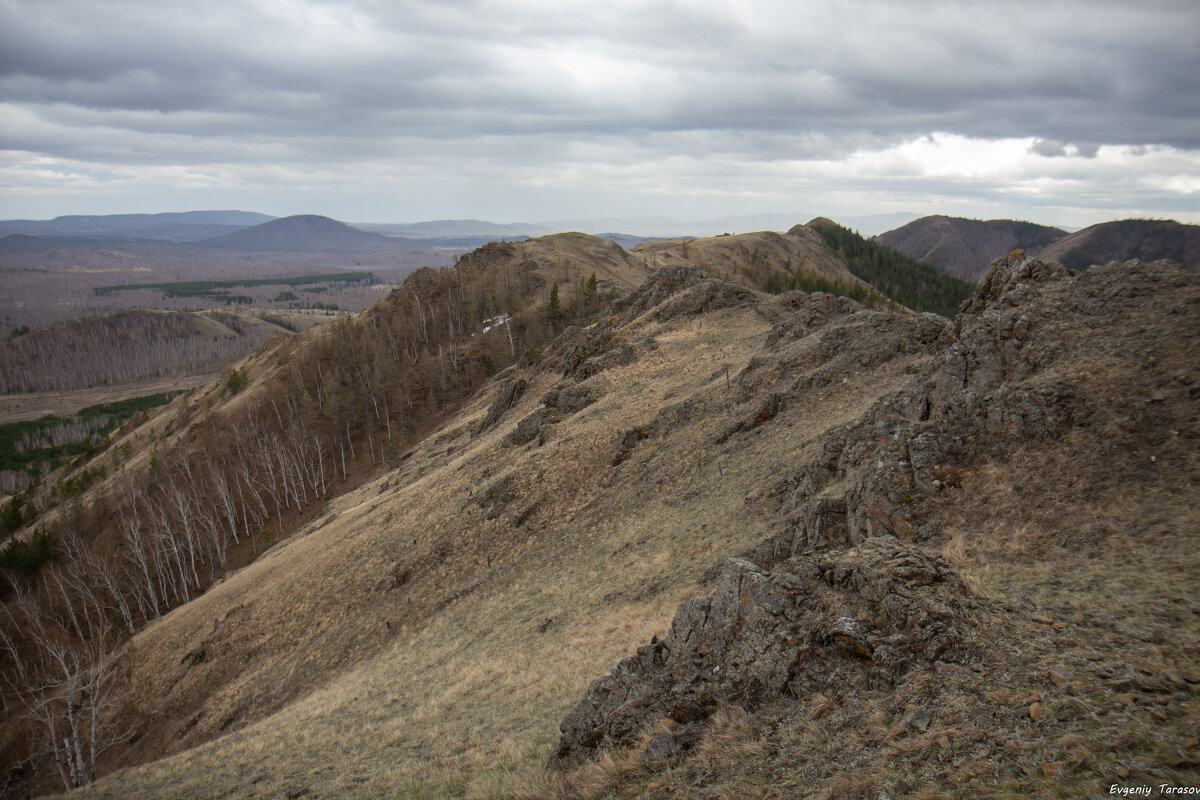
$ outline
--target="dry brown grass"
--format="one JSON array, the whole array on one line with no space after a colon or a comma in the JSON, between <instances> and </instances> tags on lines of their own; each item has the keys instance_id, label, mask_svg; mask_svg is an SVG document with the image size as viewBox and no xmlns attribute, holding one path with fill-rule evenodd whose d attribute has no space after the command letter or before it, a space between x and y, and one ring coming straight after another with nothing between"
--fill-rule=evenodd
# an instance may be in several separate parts
<instances>
[{"instance_id":1,"label":"dry brown grass","mask_svg":"<svg viewBox=\"0 0 1200 800\"><path fill-rule=\"evenodd\" d=\"M747 307L710 313L701 327L686 319L629 332L631 338L653 334L654 347L640 347L637 362L602 374L612 389L594 405L560 422L544 446L507 447L502 440L558 377L543 375L498 427L473 440L466 424L429 438L401 468L330 504L323 517L202 597L151 625L135 642L143 718L190 749L101 780L85 792L93 796L267 796L305 788L310 796L438 796L501 797L556 789L539 776L557 738L556 724L589 683L636 644L665 633L678 602L700 592L713 563L760 540L773 525L774 504L762 497L785 464L801 461L825 428L848 420L905 378L902 366L824 391L757 431L716 446L732 415L744 415L756 400L739 401L720 375L723 363L736 375L758 350L771 319ZM698 415L639 444L625 464L610 466L620 429L650 423L661 408L685 400L696 403ZM509 479L517 497L488 519L491 506L477 502L487 485ZM212 656L200 666L180 662L203 640ZM636 767L618 758L606 767L608 785ZM481 417L492 398L485 394L458 419ZM410 577L394 589L400 568Z\"/></svg>"},{"instance_id":2,"label":"dry brown grass","mask_svg":"<svg viewBox=\"0 0 1200 800\"><path fill-rule=\"evenodd\" d=\"M772 232L759 232L713 237L689 241L678 240L642 243L632 251L646 258L654 265L684 263L703 268L715 277L720 277L753 287L763 287L769 275L776 271L802 271L844 286L855 286L862 282L826 249L818 235L801 226L796 234L783 235Z\"/></svg>"},{"instance_id":3,"label":"dry brown grass","mask_svg":"<svg viewBox=\"0 0 1200 800\"><path fill-rule=\"evenodd\" d=\"M558 424L544 447L510 448L502 440L558 377L544 375L498 427L477 438L461 423L429 438L400 469L330 504L323 518L205 595L151 626L135 641L145 717L192 748L100 781L86 792L94 796L248 796L307 789L307 796L439 796L500 797L556 791L554 779L539 777L557 738L556 724L593 678L635 646L665 632L678 602L700 592L713 563L760 541L774 523L774 503L763 495L789 463L803 463L824 429L848 421L905 379L904 362L821 391L756 431L717 446L718 435L757 403L726 387L721 365L736 375L758 350L772 318L747 307L708 313L702 326L687 318L628 331L631 341L651 334L654 346L639 346L637 362L602 374L612 389L599 402ZM610 466L619 430L652 422L661 408L687 399L699 410L689 422L662 428L618 467ZM477 499L491 483L508 479L517 496L493 517ZM587 781L610 785L643 768L619 756ZM200 665L181 665L181 656L207 640L211 659ZM470 421L482 416L492 398L484 394L458 418ZM736 733L711 756L726 760ZM391 588L402 566L409 576L401 589Z\"/></svg>"},{"instance_id":4,"label":"dry brown grass","mask_svg":"<svg viewBox=\"0 0 1200 800\"><path fill-rule=\"evenodd\" d=\"M83 794L98 797L250 797L304 792L303 797L798 797L827 788L839 797L917 796L994 797L1087 796L1119 769L1146 780L1187 777L1156 756L1162 746L1184 747L1200 723L1196 698L1123 702L1105 680L1121 671L1189 670L1200 664L1195 460L1184 440L1145 441L1154 416L1123 422L1111 413L1055 442L977 453L952 487L923 502L921 511L943 523L942 549L985 603L963 628L978 664L944 672L919 664L890 692L850 683L826 693L745 712L726 708L690 757L667 767L646 765L637 748L609 755L568 775L543 774L564 711L617 659L666 629L679 600L703 591L712 563L760 541L781 525L777 498L768 496L782 474L816 457L822 432L859 416L877 397L911 381L908 356L800 396L766 425L717 444L718 436L758 407L725 383L723 366L735 375L756 355L774 316L762 307L725 309L698 319L634 326L638 361L602 374L611 388L596 404L556 424L544 446L507 447L502 440L559 378L543 374L498 426L475 439L469 434L492 400L488 392L392 473L329 505L323 518L199 600L159 621L137 639L146 712L179 738L181 753L104 778ZM634 425L656 430L618 467L610 465L620 431ZM653 428L659 410L687 400L695 407L690 421ZM929 730L892 733L898 716L918 708L931 714ZM215 635L211 662L181 666L181 655ZM1068 666L1076 677L1067 689L1048 681L1051 666ZM502 481L512 491L505 502L487 502L488 489ZM754 391L797 377L782 370ZM1098 381L1115 381L1114 373L1093 368ZM1046 709L1036 720L1027 711L1036 702ZM215 624L236 612L237 625Z\"/></svg>"}]
</instances>

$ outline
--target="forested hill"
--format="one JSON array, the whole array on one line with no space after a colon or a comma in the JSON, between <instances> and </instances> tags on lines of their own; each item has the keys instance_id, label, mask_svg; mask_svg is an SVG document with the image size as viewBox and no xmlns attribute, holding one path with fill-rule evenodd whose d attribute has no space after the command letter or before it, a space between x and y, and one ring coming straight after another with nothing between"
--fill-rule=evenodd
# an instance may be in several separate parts
<instances>
[{"instance_id":1,"label":"forested hill","mask_svg":"<svg viewBox=\"0 0 1200 800\"><path fill-rule=\"evenodd\" d=\"M876 240L882 244L912 257L932 264L944 272L974 282L987 271L993 260L1018 248L1032 254L1068 235L1064 230L1030 222L1005 219L981 220L939 215L933 215L920 218L898 228L879 235Z\"/></svg>"},{"instance_id":2,"label":"forested hill","mask_svg":"<svg viewBox=\"0 0 1200 800\"><path fill-rule=\"evenodd\" d=\"M1130 219L1097 224L1071 234L1042 249L1038 254L1042 258L1059 261L1070 269L1085 269L1092 265L1137 258L1143 261L1170 259L1192 272L1200 271L1200 226L1179 223L1172 220L1154 220Z\"/></svg>"},{"instance_id":3,"label":"forested hill","mask_svg":"<svg viewBox=\"0 0 1200 800\"><path fill-rule=\"evenodd\" d=\"M931 311L953 319L960 303L969 296L975 286L959 278L942 273L935 267L866 238L824 217L812 220L805 226L819 234L827 247L845 262L851 273L897 302L916 311Z\"/></svg>"}]
</instances>

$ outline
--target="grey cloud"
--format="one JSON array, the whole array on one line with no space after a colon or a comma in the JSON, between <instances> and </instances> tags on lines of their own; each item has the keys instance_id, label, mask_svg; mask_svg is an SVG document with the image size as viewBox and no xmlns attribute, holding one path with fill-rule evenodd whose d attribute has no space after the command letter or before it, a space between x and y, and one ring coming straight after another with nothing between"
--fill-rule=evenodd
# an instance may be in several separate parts
<instances>
[{"instance_id":1,"label":"grey cloud","mask_svg":"<svg viewBox=\"0 0 1200 800\"><path fill-rule=\"evenodd\" d=\"M1035 139L1029 148L1029 152L1046 157L1065 157L1072 156L1090 159L1095 157L1098 153L1100 145L1094 142L1066 143L1053 140L1041 139Z\"/></svg>"},{"instance_id":2,"label":"grey cloud","mask_svg":"<svg viewBox=\"0 0 1200 800\"><path fill-rule=\"evenodd\" d=\"M601 174L658 170L659 179L626 177L639 192L707 174L721 188L737 184L739 169L775 196L789 190L770 177L778 165L835 161L935 132L987 139L1030 138L1032 153L1085 164L1105 143L1200 150L1200 46L1200 5L1190 1L1125 3L1115 0L989 3L935 2L776 3L662 2L563 3L472 0L343 0L339 2L232 0L0 0L0 99L17 112L0 120L3 148L96 165L147 167L278 164L294 170L411 161L497 185L539 170ZM917 181L901 192L968 193L972 183L943 180L938 185Z\"/></svg>"},{"instance_id":3,"label":"grey cloud","mask_svg":"<svg viewBox=\"0 0 1200 800\"><path fill-rule=\"evenodd\" d=\"M1050 157L1058 157L1067 155L1066 147L1063 143L1051 140L1040 139L1036 139L1030 147L1030 151L1039 155Z\"/></svg>"},{"instance_id":4,"label":"grey cloud","mask_svg":"<svg viewBox=\"0 0 1200 800\"><path fill-rule=\"evenodd\" d=\"M715 129L874 134L897 138L937 130L980 136L1015 136L1200 147L1196 125L1200 63L1191 34L1200 27L1200 12L1185 4L1149 4L1129 26L1130 11L1118 5L1088 5L1086 17L1050 13L1042 35L1026 19L1043 5L924 4L897 16L894 4L863 4L853 19L763 5L756 28L717 9L704 13L657 4L611 10L594 3L577 13L508 13L492 4L345 4L330 6L336 19L321 29L319 16L306 24L242 3L166 6L136 3L112 5L68 0L61 3L9 2L3 15L2 92L12 103L72 105L103 110L251 112L269 125L290 126L295 133L318 136L343 129L349 115L367 136L398 121L406 132L432 137L519 133ZM620 61L645 72L647 85L627 87L629 99L591 96L548 60L541 71L535 65L555 52L619 56ZM1074 31L1078 27L1103 30L1099 38Z\"/></svg>"}]
</instances>

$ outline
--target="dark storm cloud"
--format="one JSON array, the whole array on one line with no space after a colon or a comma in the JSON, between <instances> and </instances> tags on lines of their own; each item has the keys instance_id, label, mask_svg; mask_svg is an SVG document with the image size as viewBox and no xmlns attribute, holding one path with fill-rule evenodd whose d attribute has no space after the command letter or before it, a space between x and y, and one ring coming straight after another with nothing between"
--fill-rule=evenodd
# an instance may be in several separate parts
<instances>
[{"instance_id":1,"label":"dark storm cloud","mask_svg":"<svg viewBox=\"0 0 1200 800\"><path fill-rule=\"evenodd\" d=\"M361 138L402 134L428 137L698 129L865 134L896 138L937 130L973 136L1033 136L1054 140L1200 147L1199 12L1195 3L1121 4L837 4L840 14L792 6L756 6L752 17L682 3L592 7L473 4L110 3L9 1L3 5L1 71L6 102L35 107L62 105L92 110L101 127L120 111L197 112L214 116L229 135L328 136L358 131ZM154 125L127 118L120 123L148 132Z\"/></svg>"}]
</instances>

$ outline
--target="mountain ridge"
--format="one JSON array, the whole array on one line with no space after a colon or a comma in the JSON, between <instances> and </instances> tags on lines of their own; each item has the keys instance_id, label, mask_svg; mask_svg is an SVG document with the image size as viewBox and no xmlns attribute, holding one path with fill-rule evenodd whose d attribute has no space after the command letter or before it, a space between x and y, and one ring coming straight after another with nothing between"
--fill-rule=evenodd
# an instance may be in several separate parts
<instances>
[{"instance_id":1,"label":"mountain ridge","mask_svg":"<svg viewBox=\"0 0 1200 800\"><path fill-rule=\"evenodd\" d=\"M1073 232L1019 220L979 220L935 215L921 218L875 237L877 241L907 255L933 264L944 272L970 280L979 280L994 259L1018 249L1079 270L1111 261L1171 259L1193 272L1200 271L1200 226L1182 224L1171 220L1116 220L1099 223Z\"/></svg>"},{"instance_id":2,"label":"mountain ridge","mask_svg":"<svg viewBox=\"0 0 1200 800\"><path fill-rule=\"evenodd\" d=\"M1043 257L1060 262L1072 269L1084 269L1094 264L1135 259L1150 261L1169 259L1178 263L1194 273L1200 271L1200 226L1182 224L1172 220L1144 220L1130 219L1097 224L1075 232L1037 251Z\"/></svg>"},{"instance_id":3,"label":"mountain ridge","mask_svg":"<svg viewBox=\"0 0 1200 800\"><path fill-rule=\"evenodd\" d=\"M1149 736L1187 760L1200 653L1183 646L1141 658L1138 643L1189 641L1196 627L1166 580L1124 587L1121 569L1156 559L1189 584L1200 568L1186 537L1196 466L1196 324L1200 279L1168 264L1115 264L1081 273L1017 255L994 265L953 319L861 304L826 291L763 293L762 279L807 254L849 274L807 225L795 231L653 244L645 258L581 233L483 246L445 270L420 269L384 301L342 325L276 342L238 365L231 377L175 402L113 444L140 448L98 487L120 499L125 476L146 475L157 493L142 507L166 509L191 486L221 483L205 453L220 453L276 488L256 513L268 532L299 531L143 628L124 651L132 686L123 719L138 735L109 751L104 770L134 765L81 790L81 797L272 793L327 797L400 791L522 797L693 795L716 788L733 797L812 787L840 796L911 785L982 790L989 776L1052 795L1107 781L1108 744L1120 735ZM700 663L694 690L638 684L628 663L588 686L637 644L642 676ZM1143 721L1145 704L1114 699L1133 680L1171 682L1186 698ZM542 767L571 733L600 759L548 773ZM1149 781L1174 776L1167 762L1129 773ZM692 624L699 608L715 609L711 635ZM1111 709L1104 719L1072 711L1079 707ZM745 639L717 623L736 621Z\"/></svg>"},{"instance_id":4,"label":"mountain ridge","mask_svg":"<svg viewBox=\"0 0 1200 800\"><path fill-rule=\"evenodd\" d=\"M72 241L164 241L185 242L208 238L271 220L271 216L254 212L230 211L192 211L146 214L84 215L67 215L48 220L16 220L0 221L0 235L17 234Z\"/></svg>"},{"instance_id":5,"label":"mountain ridge","mask_svg":"<svg viewBox=\"0 0 1200 800\"><path fill-rule=\"evenodd\" d=\"M989 272L957 320L874 311L826 294L764 296L684 267L664 267L610 308L595 326L567 330L542 358L507 370L399 466L338 501L282 547L157 623L140 642L142 684L171 687L169 705L140 712L160 721L194 688L233 680L174 724L225 736L154 765L105 777L81 796L153 796L169 781L183 790L242 792L256 773L282 791L301 780L315 797L396 785L371 765L399 751L453 762L486 782L508 736L546 757L558 746L555 709L582 703L561 732L608 746L632 771L611 773L600 786L623 797L658 779L655 751L679 766L673 797L696 790L690 751L717 764L708 781L745 780L745 770L785 763L838 794L852 777L822 750L819 763L800 762L812 743L732 762L704 743L710 734L751 747L743 728L802 737L809 714L821 713L830 740L869 759L873 794L879 781L952 786L964 764L1026 764L1003 746L1033 723L1044 735L1029 764L1053 763L1059 736L1109 738L1142 725L1124 705L1102 724L1068 713L1074 695L1090 708L1115 696L1103 682L1048 684L1045 671L1059 664L1056 619L1106 643L1067 662L1070 676L1095 668L1087 658L1112 660L1140 629L1072 613L1046 596L1087 590L1069 578L1032 601L1002 599L1040 579L1029 558L1074 564L1086 583L1091 566L1167 545L1153 532L1178 522L1179 508L1146 517L1135 538L1102 548L1113 533L1095 530L1085 560L1053 538L1022 543L1003 527L981 528L964 499L990 485L992 526L1074 519L1075 492L1090 486L1089 513L1112 521L1134 485L1152 505L1196 468L1194 451L1165 430L1200 434L1185 420L1195 343L1180 349L1176 333L1195 322L1196 278L1167 265L1112 265L1072 276L1061 266L1015 257ZM585 693L579 668L601 674L632 633L647 677L665 664L686 664L693 651L679 647L697 603L711 609L717 632L693 638L705 677L686 691L623 683L627 664ZM586 759L576 772L517 771L505 796L578 796L595 774ZM775 641L789 603L771 585L812 600L813 628L799 628L808 662L771 671L757 652L795 653L795 633ZM1004 560L1011 582L982 594L954 587L989 578L988 562L942 555L954 540L982 547L1027 546ZM957 754L951 762L886 747L889 722L904 719L906 699L928 714L906 737ZM1023 779L1046 791L1091 785L1104 765L1085 752L1074 771ZM243 716L276 692L302 697L319 663L323 688L250 726ZM1154 724L1160 741L1183 747L1185 710ZM670 719L653 750L641 750L643 719L663 712ZM1141 404L1148 353L1163 400ZM1024 478L1022 496L997 487L996 468ZM441 773L412 766L410 787L435 785ZM772 696L774 681L800 681L793 695ZM1112 421L1136 408L1139 416L1117 434ZM334 747L344 754L333 772L320 773ZM724 619L736 620L746 639L728 639ZM1137 455L1154 440L1159 468ZM1055 465L1052 477L1035 471L1045 457ZM1121 437L1112 453L1092 440ZM742 710L716 714L723 697ZM307 730L303 746L282 732ZM1185 673L1200 654L1178 656ZM266 675L285 676L295 695ZM334 719L337 734L317 734Z\"/></svg>"},{"instance_id":6,"label":"mountain ridge","mask_svg":"<svg viewBox=\"0 0 1200 800\"><path fill-rule=\"evenodd\" d=\"M978 280L996 258L1017 249L1034 254L1045 245L1067 236L1067 232L1060 229L1016 220L977 220L935 215L915 220L899 228L880 234L876 238L880 243L918 259L933 264L943 271L972 281Z\"/></svg>"}]
</instances>

